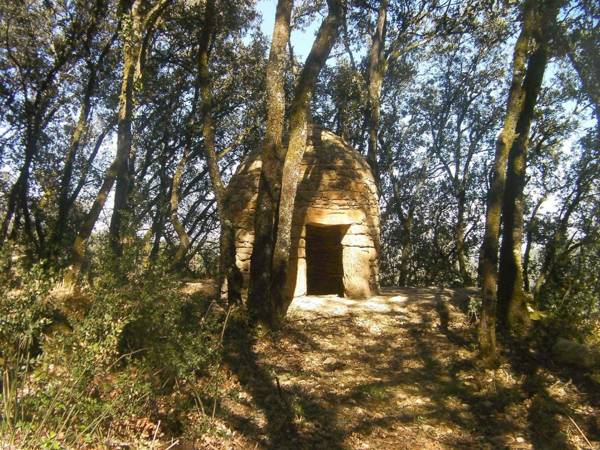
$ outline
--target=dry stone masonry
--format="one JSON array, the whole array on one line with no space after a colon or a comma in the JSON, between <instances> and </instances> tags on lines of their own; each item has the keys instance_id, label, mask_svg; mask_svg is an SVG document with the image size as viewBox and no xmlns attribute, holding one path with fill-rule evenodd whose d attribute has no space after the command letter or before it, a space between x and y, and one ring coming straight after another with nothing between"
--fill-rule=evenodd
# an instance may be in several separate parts
<instances>
[{"instance_id":1,"label":"dry stone masonry","mask_svg":"<svg viewBox=\"0 0 600 450\"><path fill-rule=\"evenodd\" d=\"M292 243L290 265L291 276L287 287L288 293L297 296L309 294L337 294L352 298L367 298L378 291L379 209L377 190L370 168L364 158L341 138L329 131L313 126L309 135L308 144L301 166L302 173L296 199L292 230ZM243 294L247 293L251 253L254 237L253 229L259 178L261 169L260 152L254 151L240 166L229 184L226 201L236 228L236 263L244 277Z\"/></svg>"}]
</instances>

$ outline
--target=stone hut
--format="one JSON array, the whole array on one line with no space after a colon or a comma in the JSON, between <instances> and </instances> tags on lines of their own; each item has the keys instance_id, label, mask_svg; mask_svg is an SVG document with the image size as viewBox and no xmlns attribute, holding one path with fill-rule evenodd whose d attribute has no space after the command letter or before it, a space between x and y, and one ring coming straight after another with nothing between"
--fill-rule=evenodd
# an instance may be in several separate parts
<instances>
[{"instance_id":1,"label":"stone hut","mask_svg":"<svg viewBox=\"0 0 600 450\"><path fill-rule=\"evenodd\" d=\"M378 291L379 219L379 209L377 189L369 165L360 153L353 149L340 137L329 131L313 126L309 135L306 151L301 166L301 180L298 187L292 229L292 247L290 251L290 279L286 290L294 297L304 295L334 294L357 299L369 297ZM243 296L247 294L251 254L254 237L254 218L261 165L260 152L256 150L248 156L231 179L227 191L226 203L236 229L236 263L243 276Z\"/></svg>"}]
</instances>

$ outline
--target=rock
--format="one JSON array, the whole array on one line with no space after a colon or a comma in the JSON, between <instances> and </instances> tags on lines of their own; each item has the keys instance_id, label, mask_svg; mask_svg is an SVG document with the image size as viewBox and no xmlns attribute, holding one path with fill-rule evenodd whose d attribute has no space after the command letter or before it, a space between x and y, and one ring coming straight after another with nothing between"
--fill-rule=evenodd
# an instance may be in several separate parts
<instances>
[{"instance_id":1,"label":"rock","mask_svg":"<svg viewBox=\"0 0 600 450\"><path fill-rule=\"evenodd\" d=\"M574 366L585 369L591 369L596 367L600 367L600 352L585 345L562 338L558 338L552 349L553 356L556 362Z\"/></svg>"},{"instance_id":2,"label":"rock","mask_svg":"<svg viewBox=\"0 0 600 450\"><path fill-rule=\"evenodd\" d=\"M326 371L331 371L337 370L343 367L343 363L332 357L328 357L323 361L323 365Z\"/></svg>"}]
</instances>

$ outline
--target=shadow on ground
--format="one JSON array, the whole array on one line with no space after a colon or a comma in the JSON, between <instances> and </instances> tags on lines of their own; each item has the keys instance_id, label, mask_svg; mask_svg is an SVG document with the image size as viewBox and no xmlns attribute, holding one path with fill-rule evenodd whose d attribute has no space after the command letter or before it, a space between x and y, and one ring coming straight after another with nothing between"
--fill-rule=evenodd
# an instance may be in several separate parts
<instances>
[{"instance_id":1,"label":"shadow on ground","mask_svg":"<svg viewBox=\"0 0 600 450\"><path fill-rule=\"evenodd\" d=\"M591 395L551 373L534 358L518 351L511 352L507 363L496 370L478 368L474 345L474 324L468 314L468 301L473 290L393 289L370 301L371 306L342 299L309 297L295 301L288 324L281 332L256 340L243 323L231 323L225 342L225 362L235 384L222 399L218 413L220 419L244 438L249 448L295 449L389 448L397 449L478 448L536 448L543 449L586 448L586 442L570 421L576 422L591 441L600 441L594 420L598 415L597 404Z\"/></svg>"}]
</instances>

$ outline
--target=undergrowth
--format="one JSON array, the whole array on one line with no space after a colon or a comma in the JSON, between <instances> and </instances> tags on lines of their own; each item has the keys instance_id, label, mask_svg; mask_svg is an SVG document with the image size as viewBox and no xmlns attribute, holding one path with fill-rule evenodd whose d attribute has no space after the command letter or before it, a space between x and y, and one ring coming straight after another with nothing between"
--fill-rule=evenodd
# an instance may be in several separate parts
<instances>
[{"instance_id":1,"label":"undergrowth","mask_svg":"<svg viewBox=\"0 0 600 450\"><path fill-rule=\"evenodd\" d=\"M135 253L119 259L111 258L108 250L101 250L95 255L93 280L81 281L76 290L62 286L62 273L42 264L25 267L13 262L3 268L0 283L0 360L2 375L0 426L0 444L14 448L63 448L87 446L94 448L103 443L138 440L137 446L184 432L191 433L205 426L202 422L211 416L209 403L218 395L218 370L221 353L220 339L223 317L211 299L182 293L180 282L170 274L166 263L144 264Z\"/></svg>"}]
</instances>

